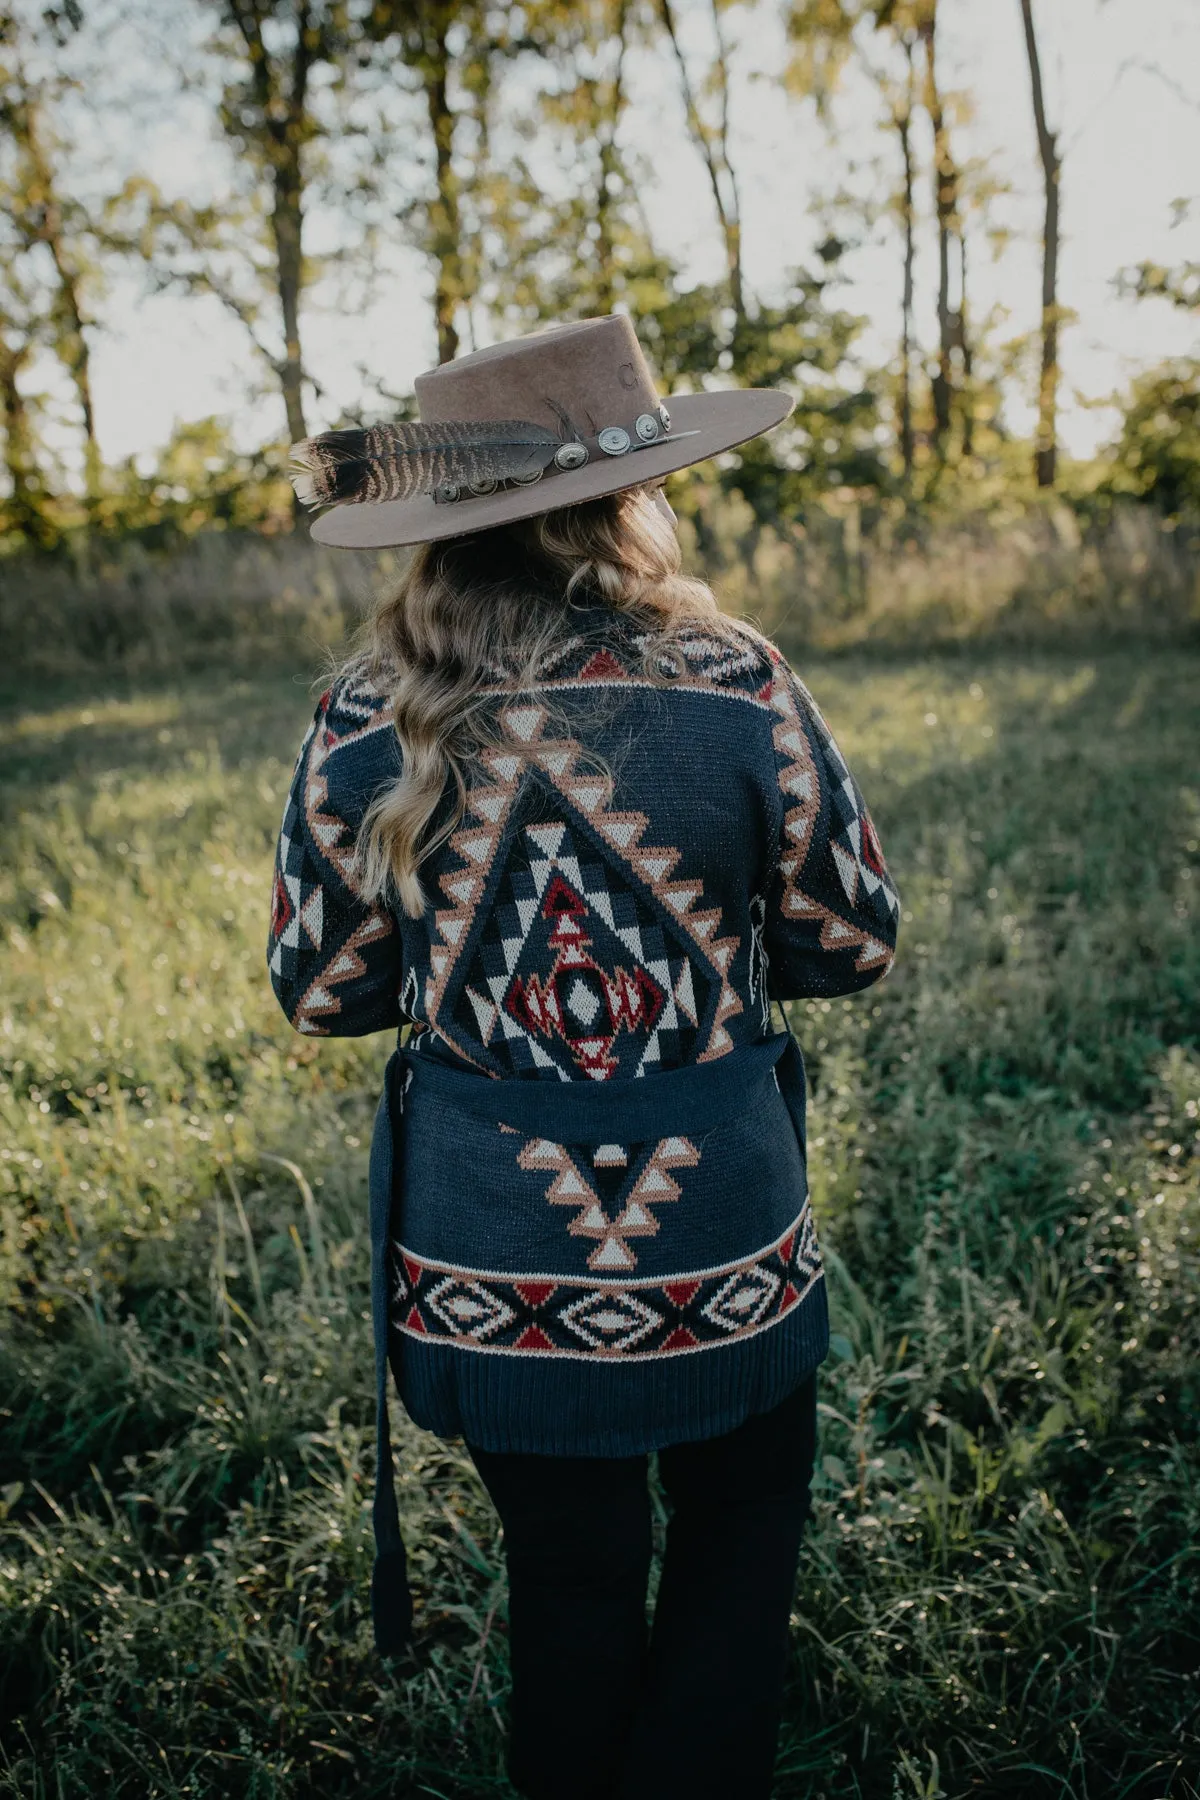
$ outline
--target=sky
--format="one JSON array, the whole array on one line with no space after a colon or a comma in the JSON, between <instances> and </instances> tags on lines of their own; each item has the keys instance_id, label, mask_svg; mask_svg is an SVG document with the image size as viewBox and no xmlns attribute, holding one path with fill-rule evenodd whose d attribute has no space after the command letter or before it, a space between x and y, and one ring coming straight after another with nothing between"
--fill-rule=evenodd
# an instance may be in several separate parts
<instances>
[{"instance_id":1,"label":"sky","mask_svg":"<svg viewBox=\"0 0 1200 1800\"><path fill-rule=\"evenodd\" d=\"M1035 0L1048 108L1063 153L1060 297L1076 316L1063 334L1061 439L1071 455L1088 456L1113 431L1117 414L1103 402L1142 369L1168 356L1200 352L1195 320L1161 302L1122 300L1111 287L1117 269L1147 258L1169 263L1200 259L1200 8L1196 0ZM849 76L835 104L832 135L779 90L784 47L772 0L728 16L736 51L732 152L743 195L745 272L751 289L768 296L790 267L809 259L819 235L812 204L846 178L862 193L891 182L870 161L890 153L873 123L877 101L866 80ZM94 343L94 388L99 438L105 459L148 458L178 422L224 413L245 446L280 435L281 402L248 400L257 372L242 331L215 300L150 294L130 275L113 284ZM999 191L989 205L988 224L1009 238L999 258L979 227L969 247L972 316L992 315L998 341L1035 332L1040 312L1041 185L1018 0L940 0L942 85L969 93L972 113L953 128L956 156L979 166ZM331 399L313 409L317 426L361 392L360 368L367 365L392 393L408 392L414 375L435 361L428 270L418 255L397 244L385 289L367 310L351 317L313 310L305 322L306 357ZM682 259L687 278L716 276L721 255L703 170L687 141L672 66L643 58L634 64L629 139L649 168L644 203L660 246ZM107 121L102 153L127 170L142 167L167 191L193 191L225 153L210 139L198 99L161 112ZM899 252L894 230L884 222L850 255L839 303L869 319L863 353L880 361L893 353L899 330ZM917 263L918 317L925 346L932 342L933 243L925 231ZM706 0L678 0L689 46L700 60L709 18ZM1030 430L1032 379L1009 391L1004 414L1011 429ZM144 50L111 39L134 72ZM1191 212L1179 223L1171 202L1191 197ZM328 235L330 223L313 218L313 242ZM168 0L183 26L186 0Z\"/></svg>"}]
</instances>

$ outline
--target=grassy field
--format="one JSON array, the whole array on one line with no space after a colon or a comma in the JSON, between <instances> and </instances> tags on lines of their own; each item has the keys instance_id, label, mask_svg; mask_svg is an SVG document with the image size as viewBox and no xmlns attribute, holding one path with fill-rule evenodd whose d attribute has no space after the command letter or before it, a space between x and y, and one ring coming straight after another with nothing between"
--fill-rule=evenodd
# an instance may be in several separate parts
<instances>
[{"instance_id":1,"label":"grassy field","mask_svg":"<svg viewBox=\"0 0 1200 1800\"><path fill-rule=\"evenodd\" d=\"M812 1173L834 1304L834 1351L824 1373L818 1504L796 1595L793 1668L778 1796L1190 1800L1200 1793L1200 943L1196 930L1200 805L1196 752L1200 654L1125 650L1096 655L813 663L805 671L866 788L906 903L901 955L891 980L859 1000L794 1009L814 1081ZM418 1657L389 1672L368 1646L370 1371L364 1205L366 1138L387 1043L304 1043L278 1017L263 968L270 857L290 763L311 704L301 678L267 671L250 681L199 674L177 685L87 683L7 694L0 716L0 1276L7 1319L0 1360L0 1793L4 1800L503 1796L504 1600L497 1526L458 1447L401 1429L401 1499L421 1597Z\"/></svg>"}]
</instances>

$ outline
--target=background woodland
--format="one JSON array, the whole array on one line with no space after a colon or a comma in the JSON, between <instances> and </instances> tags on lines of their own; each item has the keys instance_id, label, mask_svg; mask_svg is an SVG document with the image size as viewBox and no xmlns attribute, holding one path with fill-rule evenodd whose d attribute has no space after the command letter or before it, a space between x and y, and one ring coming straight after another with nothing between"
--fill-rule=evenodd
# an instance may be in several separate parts
<instances>
[{"instance_id":1,"label":"background woodland","mask_svg":"<svg viewBox=\"0 0 1200 1800\"><path fill-rule=\"evenodd\" d=\"M755 29L755 7L704 0L174 0L166 9L131 0L0 11L0 582L0 614L21 662L48 663L47 644L29 641L25 592L62 625L61 657L155 663L222 640L236 648L316 614L352 622L368 570L288 552L296 521L285 471L288 444L321 427L404 415L412 403L360 371L353 403L321 386L307 354L313 309L345 318L387 288L390 255L400 244L420 256L438 358L555 320L627 307L667 391L728 382L789 387L798 403L787 427L673 484L690 549L738 605L754 607L769 627L820 643L1098 630L1187 631L1196 613L1195 535L1200 514L1200 363L1184 358L1144 370L1121 400L1121 425L1099 456L1074 464L1057 446L1061 336L1079 325L1058 289L1064 152L1047 109L1034 6L1019 0L1027 83L1011 100L1042 189L1040 327L1031 338L1005 337L1003 319L972 304L971 245L1005 255L996 176L960 148L973 100L942 68L937 0L757 0L785 29L786 61L769 77L797 118L825 120L827 173L815 199L811 255L762 295L746 279L742 241L743 186L730 115L755 97L736 88L735 39ZM216 301L251 347L266 436L249 449L220 414L180 424L158 453L106 467L98 447L90 363L116 286L163 291ZM683 156L701 170L717 278L697 285L655 244L644 200L662 164ZM199 188L116 155L111 134L171 110L173 94L209 121ZM863 241L891 246L895 341L882 363L871 361L846 257ZM1200 306L1197 263L1113 268L1112 283L1156 314ZM850 146L837 135L833 107L852 75L873 94L873 135ZM114 67L105 46L116 27L136 27L156 80ZM1033 441L1012 435L1004 402L1014 391L1037 403ZM647 90L664 115L656 152L646 153Z\"/></svg>"},{"instance_id":2,"label":"background woodland","mask_svg":"<svg viewBox=\"0 0 1200 1800\"><path fill-rule=\"evenodd\" d=\"M367 1607L374 1458L366 1221L366 1149L388 1042L296 1038L270 994L264 959L275 834L317 681L396 562L312 547L284 476L288 443L314 428L405 411L348 352L336 385L313 346L323 317L354 321L392 281L397 245L418 262L426 340L443 356L553 319L627 305L668 390L728 381L782 383L799 402L788 428L672 482L688 563L775 634L815 693L868 797L904 902L895 970L867 996L789 1006L810 1074L809 1171L835 1330L820 1382L820 1454L794 1609L776 1800L1200 1800L1200 788L1196 774L1200 364L1147 366L1123 396L1110 443L1084 463L1062 453L1063 347L1079 329L1057 275L1083 182L1039 78L1050 0L1006 0L1026 53L1011 115L1042 189L1036 331L1023 340L977 300L981 244L1005 257L994 174L963 149L972 98L945 75L946 0L70 0L0 4L0 1800L502 1800L508 1667L503 1541L466 1454L395 1417L399 1493L418 1601L415 1654L387 1666L374 1655ZM93 395L105 342L134 295L178 297L184 363L217 318L247 347L254 431L213 408L151 454L104 460ZM750 183L731 121L768 89L738 87L736 44L769 20L787 29L769 90L828 145L808 260L768 292L747 278L742 229ZM677 157L690 158L714 255L702 285L655 244L644 197ZM1198 269L1182 259L1111 270L1149 322L1197 311ZM851 272L861 242L883 246L895 279L889 339L870 331ZM164 108L189 119L191 169L140 154ZM838 137L839 95L855 80L875 108L862 144Z\"/></svg>"}]
</instances>

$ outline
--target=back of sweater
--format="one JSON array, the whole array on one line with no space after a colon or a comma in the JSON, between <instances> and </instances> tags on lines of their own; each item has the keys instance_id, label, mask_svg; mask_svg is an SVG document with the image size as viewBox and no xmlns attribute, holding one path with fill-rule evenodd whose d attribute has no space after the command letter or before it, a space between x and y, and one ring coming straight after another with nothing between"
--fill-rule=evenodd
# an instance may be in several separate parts
<instances>
[{"instance_id":1,"label":"back of sweater","mask_svg":"<svg viewBox=\"0 0 1200 1800\"><path fill-rule=\"evenodd\" d=\"M598 614L526 691L492 690L503 741L486 753L458 828L421 869L429 904L417 921L360 897L353 858L358 829L374 793L398 777L402 762L387 696L365 679L344 676L322 697L297 761L279 841L268 957L274 989L293 1026L307 1034L356 1035L412 1022L411 1047L494 1078L602 1082L714 1061L767 1034L770 1000L854 992L885 975L894 954L899 903L863 798L813 700L776 648L748 630L731 643L700 628L683 644L684 669L659 683L640 671L642 642L610 614Z\"/></svg>"}]
</instances>

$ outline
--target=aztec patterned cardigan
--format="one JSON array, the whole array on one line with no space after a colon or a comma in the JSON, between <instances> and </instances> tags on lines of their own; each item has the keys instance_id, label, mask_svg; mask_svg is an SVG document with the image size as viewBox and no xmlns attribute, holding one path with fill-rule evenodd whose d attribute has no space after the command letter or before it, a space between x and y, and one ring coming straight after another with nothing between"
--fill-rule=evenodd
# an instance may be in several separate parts
<instances>
[{"instance_id":1,"label":"aztec patterned cardigan","mask_svg":"<svg viewBox=\"0 0 1200 1800\"><path fill-rule=\"evenodd\" d=\"M652 682L640 667L645 644L628 622L597 606L529 688L492 687L500 732L456 829L421 868L429 903L420 920L358 898L355 837L371 796L398 776L401 755L387 700L366 679L345 675L322 698L298 759L278 848L268 966L279 1002L299 1032L353 1035L409 1027L391 1063L371 1157L379 1382L388 1356L407 1410L419 1425L501 1451L616 1456L721 1433L778 1402L825 1357L827 1304L805 1181L803 1063L790 1033L772 1030L771 1000L852 993L882 978L893 960L899 903L861 794L811 697L773 645L746 629L731 643L699 630L683 644L685 665Z\"/></svg>"}]
</instances>

